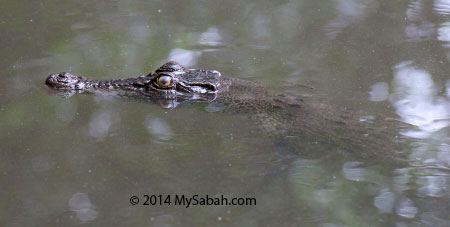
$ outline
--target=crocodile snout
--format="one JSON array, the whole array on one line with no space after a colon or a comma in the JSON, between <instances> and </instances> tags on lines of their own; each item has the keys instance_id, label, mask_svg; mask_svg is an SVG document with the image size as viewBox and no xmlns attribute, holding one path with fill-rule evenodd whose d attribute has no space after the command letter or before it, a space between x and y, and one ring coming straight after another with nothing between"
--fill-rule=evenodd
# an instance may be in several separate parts
<instances>
[{"instance_id":1,"label":"crocodile snout","mask_svg":"<svg viewBox=\"0 0 450 227\"><path fill-rule=\"evenodd\" d=\"M58 74L52 74L48 76L45 83L49 86L55 89L73 89L80 90L84 88L84 83L81 82L82 78L78 77L66 72L62 72Z\"/></svg>"}]
</instances>

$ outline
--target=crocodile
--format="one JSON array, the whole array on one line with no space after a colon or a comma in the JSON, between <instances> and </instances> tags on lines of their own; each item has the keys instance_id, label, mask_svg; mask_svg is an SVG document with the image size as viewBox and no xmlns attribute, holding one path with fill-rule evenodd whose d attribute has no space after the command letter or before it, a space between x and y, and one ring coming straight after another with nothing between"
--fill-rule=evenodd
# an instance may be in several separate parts
<instances>
[{"instance_id":1,"label":"crocodile","mask_svg":"<svg viewBox=\"0 0 450 227\"><path fill-rule=\"evenodd\" d=\"M95 80L65 72L49 75L45 83L54 90L76 93L95 93L105 95L131 96L157 102L165 108L174 108L183 102L208 102L218 111L244 112L252 116L252 121L258 122L265 131L282 138L306 139L314 144L329 144L343 149L360 153L365 157L380 156L392 156L403 149L404 144L400 140L393 124L388 124L385 119L378 118L368 121L361 120L363 114L344 109L333 107L283 95L275 95L262 86L256 83L239 79L222 77L220 72L212 70L187 69L177 62L169 61L153 72L133 78L112 80Z\"/></svg>"}]
</instances>

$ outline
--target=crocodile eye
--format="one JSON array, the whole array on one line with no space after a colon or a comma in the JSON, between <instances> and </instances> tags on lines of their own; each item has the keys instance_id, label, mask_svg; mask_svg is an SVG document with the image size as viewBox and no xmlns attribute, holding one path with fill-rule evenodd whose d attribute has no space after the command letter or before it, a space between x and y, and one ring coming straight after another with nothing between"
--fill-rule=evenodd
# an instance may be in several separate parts
<instances>
[{"instance_id":1,"label":"crocodile eye","mask_svg":"<svg viewBox=\"0 0 450 227\"><path fill-rule=\"evenodd\" d=\"M171 86L172 82L172 77L170 76L164 75L157 77L157 82L158 86L160 86L162 88L167 88Z\"/></svg>"}]
</instances>

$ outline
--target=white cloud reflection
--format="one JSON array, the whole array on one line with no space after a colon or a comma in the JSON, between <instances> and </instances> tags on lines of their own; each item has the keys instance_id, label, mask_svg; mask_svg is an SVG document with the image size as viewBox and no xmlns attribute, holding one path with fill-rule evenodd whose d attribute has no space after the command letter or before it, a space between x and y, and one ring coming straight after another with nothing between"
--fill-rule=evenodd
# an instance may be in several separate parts
<instances>
[{"instance_id":1,"label":"white cloud reflection","mask_svg":"<svg viewBox=\"0 0 450 227\"><path fill-rule=\"evenodd\" d=\"M218 46L222 44L221 42L222 38L220 34L218 29L215 27L210 27L207 31L201 34L198 42L199 44L207 46Z\"/></svg>"},{"instance_id":2,"label":"white cloud reflection","mask_svg":"<svg viewBox=\"0 0 450 227\"><path fill-rule=\"evenodd\" d=\"M435 32L434 24L426 21L423 21L419 23L412 23L408 24L405 28L405 33L408 38L408 40L413 41L415 41L428 40L433 39L434 30Z\"/></svg>"},{"instance_id":3,"label":"white cloud reflection","mask_svg":"<svg viewBox=\"0 0 450 227\"><path fill-rule=\"evenodd\" d=\"M415 207L413 201L410 199L406 197L405 197L398 200L396 206L396 210L395 208L397 215L398 215L402 217L410 219L414 218L418 211L417 207Z\"/></svg>"},{"instance_id":4,"label":"white cloud reflection","mask_svg":"<svg viewBox=\"0 0 450 227\"><path fill-rule=\"evenodd\" d=\"M440 41L446 42L447 43L443 45L450 48L450 22L446 22L439 25L441 26L438 29L437 34L438 32L437 39Z\"/></svg>"},{"instance_id":5,"label":"white cloud reflection","mask_svg":"<svg viewBox=\"0 0 450 227\"><path fill-rule=\"evenodd\" d=\"M158 118L148 118L146 122L148 132L152 134L154 136L161 140L169 140L171 139L173 135L172 130L171 130L169 125L162 119Z\"/></svg>"},{"instance_id":6,"label":"white cloud reflection","mask_svg":"<svg viewBox=\"0 0 450 227\"><path fill-rule=\"evenodd\" d=\"M449 97L450 97L450 80L447 80L446 85L446 96Z\"/></svg>"},{"instance_id":7,"label":"white cloud reflection","mask_svg":"<svg viewBox=\"0 0 450 227\"><path fill-rule=\"evenodd\" d=\"M448 183L447 180L448 176L422 176L418 178L416 182L418 185L422 185L422 187L416 190L420 197L421 196L440 197L448 196L449 191L448 191L447 187Z\"/></svg>"},{"instance_id":8,"label":"white cloud reflection","mask_svg":"<svg viewBox=\"0 0 450 227\"><path fill-rule=\"evenodd\" d=\"M255 39L262 40L267 39L271 37L271 33L270 18L265 16L265 15L260 13L256 13L253 17L253 23L252 30L255 35L254 36Z\"/></svg>"},{"instance_id":9,"label":"white cloud reflection","mask_svg":"<svg viewBox=\"0 0 450 227\"><path fill-rule=\"evenodd\" d=\"M421 20L420 15L421 15L421 11L423 7L423 5L421 1L419 1L415 0L417 1L412 1L410 2L406 11L406 14L408 21L416 21Z\"/></svg>"},{"instance_id":10,"label":"white cloud reflection","mask_svg":"<svg viewBox=\"0 0 450 227\"><path fill-rule=\"evenodd\" d=\"M330 21L326 27L327 31L327 35L330 39L334 39L343 29L354 22L363 18L367 13L369 1L351 0L335 0L336 10L338 15L334 20Z\"/></svg>"},{"instance_id":11,"label":"white cloud reflection","mask_svg":"<svg viewBox=\"0 0 450 227\"><path fill-rule=\"evenodd\" d=\"M389 96L388 85L387 83L383 82L380 82L373 84L369 93L370 97L369 98L370 101L378 102L387 100Z\"/></svg>"},{"instance_id":12,"label":"white cloud reflection","mask_svg":"<svg viewBox=\"0 0 450 227\"><path fill-rule=\"evenodd\" d=\"M105 138L108 134L112 124L113 120L112 113L108 111L97 111L92 117L92 118L89 123L89 132L90 136L100 139Z\"/></svg>"},{"instance_id":13,"label":"white cloud reflection","mask_svg":"<svg viewBox=\"0 0 450 227\"><path fill-rule=\"evenodd\" d=\"M198 59L201 55L201 53L202 52L196 51L187 50L179 48L175 48L170 51L167 61L176 61L185 66L186 67L190 67L196 64L197 64Z\"/></svg>"},{"instance_id":14,"label":"white cloud reflection","mask_svg":"<svg viewBox=\"0 0 450 227\"><path fill-rule=\"evenodd\" d=\"M87 194L85 193L76 193L74 194L73 194L69 201L69 206L72 211L76 212L77 216L77 218L83 222L86 222L94 220L97 218L97 212L95 207L91 202Z\"/></svg>"},{"instance_id":15,"label":"white cloud reflection","mask_svg":"<svg viewBox=\"0 0 450 227\"><path fill-rule=\"evenodd\" d=\"M417 41L434 39L435 28L434 24L426 20L423 13L424 9L424 4L420 1L413 1L408 5L408 9L406 11L406 18L408 22L407 26L405 26L405 34L409 41Z\"/></svg>"},{"instance_id":16,"label":"white cloud reflection","mask_svg":"<svg viewBox=\"0 0 450 227\"><path fill-rule=\"evenodd\" d=\"M397 114L401 117L402 121L418 127L418 130L411 130L404 132L405 135L416 138L427 138L430 134L446 127L450 124L450 103L443 97L438 97L436 88L430 74L423 70L414 68L411 61L406 62L403 62L395 66L394 82L395 88L394 92L390 97L390 101L396 109Z\"/></svg>"},{"instance_id":17,"label":"white cloud reflection","mask_svg":"<svg viewBox=\"0 0 450 227\"><path fill-rule=\"evenodd\" d=\"M356 181L361 181L365 180L365 169L363 168L359 168L357 167L363 163L360 162L348 162L343 164L342 172L345 178L349 180Z\"/></svg>"},{"instance_id":18,"label":"white cloud reflection","mask_svg":"<svg viewBox=\"0 0 450 227\"><path fill-rule=\"evenodd\" d=\"M392 213L394 205L395 198L395 194L392 192L388 190L390 189L384 188L386 189L382 189L378 195L374 198L374 206L382 213Z\"/></svg>"},{"instance_id":19,"label":"white cloud reflection","mask_svg":"<svg viewBox=\"0 0 450 227\"><path fill-rule=\"evenodd\" d=\"M450 13L450 0L435 0L434 2L434 6L433 10L437 12L438 14L445 15L449 15Z\"/></svg>"}]
</instances>

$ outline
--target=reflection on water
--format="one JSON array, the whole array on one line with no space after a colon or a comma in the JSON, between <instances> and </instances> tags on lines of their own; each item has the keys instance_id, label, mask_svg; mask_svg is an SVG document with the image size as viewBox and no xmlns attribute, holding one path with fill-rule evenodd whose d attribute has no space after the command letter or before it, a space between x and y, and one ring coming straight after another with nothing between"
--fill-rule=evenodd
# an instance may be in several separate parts
<instances>
[{"instance_id":1,"label":"reflection on water","mask_svg":"<svg viewBox=\"0 0 450 227\"><path fill-rule=\"evenodd\" d=\"M423 9L425 5L422 1L411 1L407 10L406 13L408 24L405 28L405 34L409 41L416 41L427 40L432 39L435 31L434 24L428 21L424 14Z\"/></svg>"},{"instance_id":2,"label":"reflection on water","mask_svg":"<svg viewBox=\"0 0 450 227\"><path fill-rule=\"evenodd\" d=\"M408 219L414 218L418 210L414 205L412 200L406 197L404 197L398 200L397 202L396 209L397 216L398 215L405 218L410 218Z\"/></svg>"},{"instance_id":3,"label":"reflection on water","mask_svg":"<svg viewBox=\"0 0 450 227\"><path fill-rule=\"evenodd\" d=\"M423 176L418 178L416 182L417 184L423 186L417 190L419 196L444 197L442 196L448 195L448 185L447 181L448 177L444 176Z\"/></svg>"},{"instance_id":4,"label":"reflection on water","mask_svg":"<svg viewBox=\"0 0 450 227\"><path fill-rule=\"evenodd\" d=\"M110 130L112 123L112 113L107 111L100 111L99 113L95 113L91 120L89 124L89 133L92 137L100 139L106 137L108 134Z\"/></svg>"},{"instance_id":5,"label":"reflection on water","mask_svg":"<svg viewBox=\"0 0 450 227\"><path fill-rule=\"evenodd\" d=\"M450 23L446 22L443 23L441 23L439 27L437 32L438 34L437 39L441 41L446 42L443 46L450 47Z\"/></svg>"},{"instance_id":6,"label":"reflection on water","mask_svg":"<svg viewBox=\"0 0 450 227\"><path fill-rule=\"evenodd\" d=\"M0 9L1 45L0 122L0 184L0 226L58 226L88 224L99 226L201 226L205 225L270 226L450 226L450 143L449 139L450 109L450 32L448 19L450 2L445 0L424 1L418 0L392 1L385 0L267 1L66 1L62 3L47 1L23 3L7 0ZM130 77L148 73L167 60L175 60L190 68L218 69L225 76L249 80L265 85L269 90L353 110L360 122L387 128L393 123L402 130L393 139L406 147L401 154L388 154L381 160L365 158L363 149L358 155L342 149L308 141L292 141L263 131L250 120L251 110L237 115L224 112L226 106L214 102L180 105L175 101L154 105L150 103L68 93L62 98L49 95L42 82L49 73L66 71L99 79ZM174 206L130 206L129 196L144 194L192 195L200 194L256 197L257 206L222 206L185 208ZM281 81L313 86L313 92ZM348 132L343 123L342 133Z\"/></svg>"},{"instance_id":7,"label":"reflection on water","mask_svg":"<svg viewBox=\"0 0 450 227\"><path fill-rule=\"evenodd\" d=\"M179 62L181 64L186 67L190 67L197 64L197 60L199 56L200 58L201 52L195 51L191 51L178 48L176 48L171 50L167 59L168 62L170 60Z\"/></svg>"},{"instance_id":8,"label":"reflection on water","mask_svg":"<svg viewBox=\"0 0 450 227\"><path fill-rule=\"evenodd\" d=\"M374 206L382 213L392 213L394 205L395 198L395 194L389 191L387 190L389 189L382 189L378 195L374 198Z\"/></svg>"},{"instance_id":9,"label":"reflection on water","mask_svg":"<svg viewBox=\"0 0 450 227\"><path fill-rule=\"evenodd\" d=\"M365 180L365 169L363 168L355 168L358 166L363 163L359 162L346 162L348 163L344 163L342 170L344 177L348 180L356 181L360 181Z\"/></svg>"},{"instance_id":10,"label":"reflection on water","mask_svg":"<svg viewBox=\"0 0 450 227\"><path fill-rule=\"evenodd\" d=\"M85 193L77 193L73 194L69 201L69 206L71 210L75 212L77 217L80 221L85 222L92 221L97 218L97 211L95 210L95 206L93 205L89 199L88 195Z\"/></svg>"},{"instance_id":11,"label":"reflection on water","mask_svg":"<svg viewBox=\"0 0 450 227\"><path fill-rule=\"evenodd\" d=\"M222 38L219 32L218 28L214 27L210 27L206 32L201 33L198 43L205 46L209 46L213 47L214 46L219 46L223 44L221 42Z\"/></svg>"},{"instance_id":12,"label":"reflection on water","mask_svg":"<svg viewBox=\"0 0 450 227\"><path fill-rule=\"evenodd\" d=\"M412 62L403 62L395 66L394 79L395 89L391 97L391 101L396 110L397 114L401 117L402 121L418 127L418 130L409 130L403 133L409 137L420 138L426 138L435 132L447 127L450 123L450 103L447 98L437 96L437 90L433 82L430 74L423 70L417 69L413 67Z\"/></svg>"},{"instance_id":13,"label":"reflection on water","mask_svg":"<svg viewBox=\"0 0 450 227\"><path fill-rule=\"evenodd\" d=\"M438 13L444 15L449 15L450 13L450 1L448 0L434 0L434 10Z\"/></svg>"},{"instance_id":14,"label":"reflection on water","mask_svg":"<svg viewBox=\"0 0 450 227\"><path fill-rule=\"evenodd\" d=\"M168 140L172 137L170 128L169 127L162 119L157 118L153 118L148 120L147 121L147 128L150 133L162 140Z\"/></svg>"},{"instance_id":15,"label":"reflection on water","mask_svg":"<svg viewBox=\"0 0 450 227\"><path fill-rule=\"evenodd\" d=\"M379 82L372 85L371 90L369 93L370 97L369 98L370 101L378 102L382 101L386 101L388 99L389 93L388 88L388 84L384 82Z\"/></svg>"},{"instance_id":16,"label":"reflection on water","mask_svg":"<svg viewBox=\"0 0 450 227\"><path fill-rule=\"evenodd\" d=\"M445 225L449 223L448 216L442 214L448 211L442 211L431 209L424 205L422 200L407 198L400 192L407 192L409 187L407 185L413 183L417 186L415 193L419 198L434 197L442 197L449 198L450 178L448 171L450 167L448 160L448 156L449 142L448 127L450 123L450 101L446 95L438 91L449 89L444 86L438 85L434 82L430 73L415 66L414 62L410 61L405 61L398 64L394 67L394 90L390 97L390 101L393 105L402 121L415 126L413 129L407 129L402 132L405 136L421 139L411 144L411 149L410 160L413 167L394 171L398 176L394 178L395 189L396 194L402 198L397 203L396 213L400 216L407 218L414 218L419 211L422 223L427 223L430 214L435 218L433 225L437 223ZM436 206L440 206L438 202L434 201Z\"/></svg>"},{"instance_id":17,"label":"reflection on water","mask_svg":"<svg viewBox=\"0 0 450 227\"><path fill-rule=\"evenodd\" d=\"M327 30L328 30L327 34L330 38L334 39L342 30L353 22L363 19L367 14L366 10L371 9L367 6L372 3L369 1L344 0L335 0L336 6L337 17L329 22L327 26Z\"/></svg>"}]
</instances>

